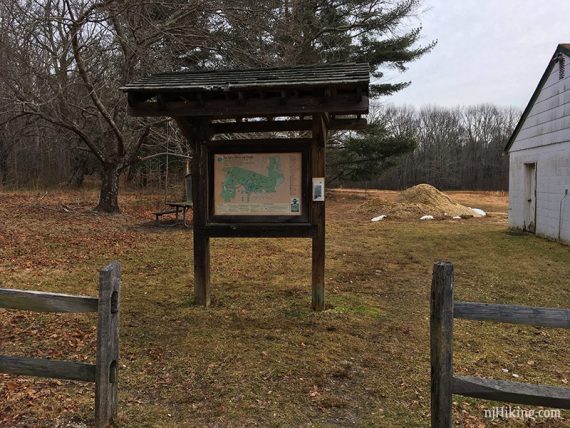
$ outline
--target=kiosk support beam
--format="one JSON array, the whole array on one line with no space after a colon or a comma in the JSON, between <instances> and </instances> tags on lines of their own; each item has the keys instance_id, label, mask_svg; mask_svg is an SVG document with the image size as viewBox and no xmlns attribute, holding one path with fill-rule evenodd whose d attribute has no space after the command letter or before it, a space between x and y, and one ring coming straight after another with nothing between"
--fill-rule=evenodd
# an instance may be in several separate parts
<instances>
[{"instance_id":1,"label":"kiosk support beam","mask_svg":"<svg viewBox=\"0 0 570 428\"><path fill-rule=\"evenodd\" d=\"M311 219L312 223L316 228L316 232L312 240L312 309L320 311L325 309L325 301L324 297L325 289L325 201L311 201ZM328 135L326 123L324 115L320 114L315 114L312 119L313 123L312 130L312 138L313 136L311 159L311 169L312 177L325 177L325 147Z\"/></svg>"},{"instance_id":2,"label":"kiosk support beam","mask_svg":"<svg viewBox=\"0 0 570 428\"><path fill-rule=\"evenodd\" d=\"M207 217L207 197L208 193L207 174L207 156L206 143L210 140L209 120L199 119L177 118L177 123L190 144L193 152L191 174L193 184L192 188L193 206L193 227L194 277L194 287L195 303L206 307L210 305L210 247L209 238L204 229Z\"/></svg>"}]
</instances>

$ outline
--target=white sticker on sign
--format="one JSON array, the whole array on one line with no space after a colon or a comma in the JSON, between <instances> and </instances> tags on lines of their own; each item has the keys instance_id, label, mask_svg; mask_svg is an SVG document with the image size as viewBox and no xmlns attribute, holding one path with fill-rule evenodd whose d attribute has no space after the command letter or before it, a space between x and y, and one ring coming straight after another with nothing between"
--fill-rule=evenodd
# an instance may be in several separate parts
<instances>
[{"instance_id":1,"label":"white sticker on sign","mask_svg":"<svg viewBox=\"0 0 570 428\"><path fill-rule=\"evenodd\" d=\"M315 201L324 201L325 195L324 196L325 188L325 181L324 177L314 177L312 180L312 200Z\"/></svg>"}]
</instances>

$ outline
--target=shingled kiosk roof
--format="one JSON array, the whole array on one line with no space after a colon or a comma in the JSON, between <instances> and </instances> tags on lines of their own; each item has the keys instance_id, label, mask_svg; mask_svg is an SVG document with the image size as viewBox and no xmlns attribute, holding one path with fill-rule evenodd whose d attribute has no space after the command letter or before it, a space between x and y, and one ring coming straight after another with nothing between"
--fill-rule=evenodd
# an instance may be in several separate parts
<instances>
[{"instance_id":1,"label":"shingled kiosk roof","mask_svg":"<svg viewBox=\"0 0 570 428\"><path fill-rule=\"evenodd\" d=\"M369 81L369 64L342 63L340 64L302 66L279 68L202 71L175 72L155 74L126 85L122 89L127 92L138 91L150 92L157 91L199 90L212 91L228 91L238 89L273 88L300 87L311 87L327 85L354 85L358 83L367 85Z\"/></svg>"},{"instance_id":2,"label":"shingled kiosk roof","mask_svg":"<svg viewBox=\"0 0 570 428\"><path fill-rule=\"evenodd\" d=\"M369 65L364 63L343 63L337 64L299 66L278 68L176 72L155 74L130 83L120 89L128 93L129 111L130 115L141 116L206 117L213 119L252 117L301 116L316 113L328 113L332 116L343 115L358 116L368 113Z\"/></svg>"}]
</instances>

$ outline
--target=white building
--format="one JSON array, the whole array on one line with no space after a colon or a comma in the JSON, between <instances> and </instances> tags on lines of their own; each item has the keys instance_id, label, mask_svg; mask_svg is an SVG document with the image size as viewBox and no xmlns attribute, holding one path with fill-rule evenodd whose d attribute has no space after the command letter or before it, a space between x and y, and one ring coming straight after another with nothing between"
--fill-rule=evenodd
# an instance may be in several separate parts
<instances>
[{"instance_id":1,"label":"white building","mask_svg":"<svg viewBox=\"0 0 570 428\"><path fill-rule=\"evenodd\" d=\"M559 44L505 149L509 153L510 161L509 188L509 223L511 227L525 230L570 244L570 155L570 44Z\"/></svg>"}]
</instances>

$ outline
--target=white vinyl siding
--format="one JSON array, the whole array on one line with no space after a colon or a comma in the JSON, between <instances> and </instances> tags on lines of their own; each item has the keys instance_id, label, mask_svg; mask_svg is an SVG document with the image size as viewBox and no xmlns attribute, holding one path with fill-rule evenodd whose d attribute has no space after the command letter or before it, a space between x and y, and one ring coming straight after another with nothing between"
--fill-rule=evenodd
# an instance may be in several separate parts
<instances>
[{"instance_id":1,"label":"white vinyl siding","mask_svg":"<svg viewBox=\"0 0 570 428\"><path fill-rule=\"evenodd\" d=\"M541 90L522 126L509 152L514 152L540 146L570 141L570 58L566 57L566 72L563 79L559 79L559 62L554 65L548 78Z\"/></svg>"},{"instance_id":2,"label":"white vinyl siding","mask_svg":"<svg viewBox=\"0 0 570 428\"><path fill-rule=\"evenodd\" d=\"M570 195L566 196L570 189L570 58L565 55L566 70L562 79L560 79L560 63L556 62L552 68L547 80L541 89L509 151L510 162L509 179L509 226L523 229L529 208L528 164L536 164L536 205L535 234L570 243Z\"/></svg>"}]
</instances>

